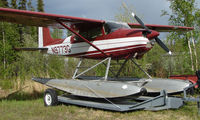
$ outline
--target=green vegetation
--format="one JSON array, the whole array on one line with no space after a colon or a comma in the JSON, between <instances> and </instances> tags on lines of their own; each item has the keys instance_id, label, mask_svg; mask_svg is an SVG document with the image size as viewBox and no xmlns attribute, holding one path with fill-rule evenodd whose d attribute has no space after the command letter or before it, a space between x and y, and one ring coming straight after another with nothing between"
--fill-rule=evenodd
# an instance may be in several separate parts
<instances>
[{"instance_id":1,"label":"green vegetation","mask_svg":"<svg viewBox=\"0 0 200 120\"><path fill-rule=\"evenodd\" d=\"M23 101L17 100L19 101L13 100L4 100L0 102L0 116L1 114L0 120L34 120L38 119L59 120L108 120L106 119L113 120L199 120L200 116L198 116L196 104L189 103L188 105L181 108L177 110L167 110L155 112L151 111L137 111L126 113L112 112L100 110L93 109L89 108L79 107L71 105L60 105L53 107L44 107L43 100L41 99L37 99L35 100L29 100Z\"/></svg>"},{"instance_id":2,"label":"green vegetation","mask_svg":"<svg viewBox=\"0 0 200 120\"><path fill-rule=\"evenodd\" d=\"M170 14L165 11L163 11L163 15L166 15L170 17L169 20L169 24L171 25L182 26L195 27L195 30L186 33L184 32L173 32L168 35L167 39L171 49L176 52L180 54L182 54L174 58L178 58L174 60L176 65L172 65L172 73L175 69L176 73L189 74L193 72L194 71L198 70L199 66L199 45L200 35L199 26L200 28L199 19L200 9L196 6L195 0L184 0L182 1L176 0L172 2L170 2L170 7L172 11L172 14Z\"/></svg>"},{"instance_id":3,"label":"green vegetation","mask_svg":"<svg viewBox=\"0 0 200 120\"><path fill-rule=\"evenodd\" d=\"M70 76L72 74L66 74L67 70L66 67L67 65L65 61L65 58L45 55L41 53L37 52L17 52L12 48L23 47L37 47L38 45L37 27L33 27L22 25L12 24L4 22L0 22L0 49L0 63L0 86L2 89L21 88L21 87L17 85L23 85L25 80L27 80L31 79L31 77L35 76L40 77L44 77L65 78ZM0 6L3 7L8 7L18 9L29 10L33 11L36 10L33 6L32 4L32 0L18 0L20 1L12 0L8 2L6 1L8 0L0 0ZM37 9L37 11L45 12L44 11L44 7L43 0L38 0ZM62 34L54 34L58 31L57 30L53 31L53 35L57 35L54 37L58 37Z\"/></svg>"},{"instance_id":4,"label":"green vegetation","mask_svg":"<svg viewBox=\"0 0 200 120\"><path fill-rule=\"evenodd\" d=\"M37 0L37 4L38 2L37 6L37 10L40 12L44 12L44 5L43 0Z\"/></svg>"}]
</instances>

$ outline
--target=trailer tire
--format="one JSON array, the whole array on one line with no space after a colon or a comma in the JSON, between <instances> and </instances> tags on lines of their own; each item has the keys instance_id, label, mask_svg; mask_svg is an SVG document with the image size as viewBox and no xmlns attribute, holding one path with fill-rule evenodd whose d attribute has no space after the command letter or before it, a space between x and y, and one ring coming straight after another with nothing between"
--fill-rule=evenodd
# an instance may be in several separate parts
<instances>
[{"instance_id":1,"label":"trailer tire","mask_svg":"<svg viewBox=\"0 0 200 120\"><path fill-rule=\"evenodd\" d=\"M59 103L57 98L57 94L55 90L51 89L47 89L44 94L44 105L47 106L54 106L58 104Z\"/></svg>"}]
</instances>

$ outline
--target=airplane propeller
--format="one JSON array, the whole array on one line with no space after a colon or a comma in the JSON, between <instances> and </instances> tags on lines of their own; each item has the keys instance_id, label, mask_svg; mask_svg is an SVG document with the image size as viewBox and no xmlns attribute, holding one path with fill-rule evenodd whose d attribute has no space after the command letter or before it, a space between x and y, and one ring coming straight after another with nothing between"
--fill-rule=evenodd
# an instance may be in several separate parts
<instances>
[{"instance_id":1,"label":"airplane propeller","mask_svg":"<svg viewBox=\"0 0 200 120\"><path fill-rule=\"evenodd\" d=\"M165 51L169 53L170 56L172 53L168 48L162 41L160 41L162 40L157 37L154 38L157 43L158 43L160 47L164 49ZM147 30L148 33L147 34L149 33L150 35L151 31L148 27L145 26L145 25L139 17L138 17L132 12L131 14L137 21L145 30Z\"/></svg>"},{"instance_id":2,"label":"airplane propeller","mask_svg":"<svg viewBox=\"0 0 200 120\"><path fill-rule=\"evenodd\" d=\"M138 17L132 12L131 14L137 21L145 30L147 30L148 33L151 33L150 29L147 27L145 25L141 20L139 17Z\"/></svg>"}]
</instances>

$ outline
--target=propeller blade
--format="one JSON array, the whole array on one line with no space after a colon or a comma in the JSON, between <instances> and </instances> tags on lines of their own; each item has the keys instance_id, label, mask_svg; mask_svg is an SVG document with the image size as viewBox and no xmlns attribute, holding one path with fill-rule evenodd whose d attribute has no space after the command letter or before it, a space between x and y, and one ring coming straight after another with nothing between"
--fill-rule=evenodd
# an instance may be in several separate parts
<instances>
[{"instance_id":1,"label":"propeller blade","mask_svg":"<svg viewBox=\"0 0 200 120\"><path fill-rule=\"evenodd\" d=\"M167 52L168 52L169 55L172 55L172 53L164 43L157 37L155 39L156 41L160 46L162 48Z\"/></svg>"},{"instance_id":2,"label":"propeller blade","mask_svg":"<svg viewBox=\"0 0 200 120\"><path fill-rule=\"evenodd\" d=\"M138 17L132 12L131 14L137 21L144 29L151 33L150 29L147 27L145 25L139 17Z\"/></svg>"},{"instance_id":3,"label":"propeller blade","mask_svg":"<svg viewBox=\"0 0 200 120\"><path fill-rule=\"evenodd\" d=\"M130 12L132 16L133 16L140 25L150 33L152 32L149 30L150 29L146 27L139 17L138 17L132 12L132 14L131 11L129 10L127 6L123 1L122 3L123 7L129 12L130 15Z\"/></svg>"}]
</instances>

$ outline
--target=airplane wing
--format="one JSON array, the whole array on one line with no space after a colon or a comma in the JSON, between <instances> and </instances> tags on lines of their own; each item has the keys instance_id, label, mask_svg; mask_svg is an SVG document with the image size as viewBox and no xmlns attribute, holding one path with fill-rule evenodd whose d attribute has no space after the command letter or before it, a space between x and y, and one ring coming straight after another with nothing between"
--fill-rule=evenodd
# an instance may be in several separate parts
<instances>
[{"instance_id":1,"label":"airplane wing","mask_svg":"<svg viewBox=\"0 0 200 120\"><path fill-rule=\"evenodd\" d=\"M84 31L84 29L91 29L103 24L104 24L105 21L101 20L97 20L84 18L74 17L61 15L51 14L39 12L35 12L31 11L21 10L6 8L0 8L0 21L10 22L12 23L23 24L32 26L49 27L53 27L63 29L61 28L65 28L57 22L59 21L70 26L76 27L76 29Z\"/></svg>"},{"instance_id":2,"label":"airplane wing","mask_svg":"<svg viewBox=\"0 0 200 120\"><path fill-rule=\"evenodd\" d=\"M29 25L34 26L49 27L49 26L63 29L64 27L58 23L58 21L68 25L71 26L72 26L81 31L85 31L86 30L95 28L105 23L105 21L103 20L98 20L83 18L68 16L52 14L37 12L22 10L13 9L7 8L0 8L0 21L4 21L14 23ZM174 26L166 25L162 25L144 24L150 29L155 30L161 32L180 31L185 31L192 30L195 28L191 27ZM133 28L142 28L140 24L132 23L128 23L129 26Z\"/></svg>"},{"instance_id":3,"label":"airplane wing","mask_svg":"<svg viewBox=\"0 0 200 120\"><path fill-rule=\"evenodd\" d=\"M145 24L145 27L146 25L149 29L158 31L159 32L164 32L179 31L187 31L195 29L192 27L176 26L166 25L161 25L149 24ZM141 28L143 27L139 24L135 23L128 23L128 25L132 28Z\"/></svg>"}]
</instances>

